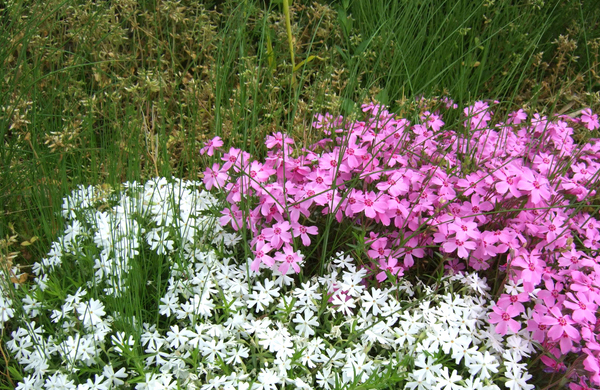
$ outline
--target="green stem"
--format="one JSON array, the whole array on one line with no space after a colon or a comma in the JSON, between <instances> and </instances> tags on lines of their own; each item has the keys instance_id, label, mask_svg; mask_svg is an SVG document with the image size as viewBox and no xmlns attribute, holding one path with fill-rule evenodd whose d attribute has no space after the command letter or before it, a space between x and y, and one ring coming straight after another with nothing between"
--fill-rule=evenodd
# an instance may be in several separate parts
<instances>
[{"instance_id":1,"label":"green stem","mask_svg":"<svg viewBox=\"0 0 600 390\"><path fill-rule=\"evenodd\" d=\"M295 80L294 74L295 62L293 44L293 39L291 26L291 22L289 6L289 0L283 0L283 8L286 21L286 27L287 35L292 66L292 82L296 81Z\"/></svg>"}]
</instances>

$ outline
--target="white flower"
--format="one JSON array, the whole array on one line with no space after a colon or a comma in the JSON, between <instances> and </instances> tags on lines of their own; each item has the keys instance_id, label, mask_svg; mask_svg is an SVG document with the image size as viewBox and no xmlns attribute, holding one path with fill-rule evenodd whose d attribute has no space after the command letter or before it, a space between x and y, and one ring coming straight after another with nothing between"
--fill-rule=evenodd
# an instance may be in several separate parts
<instances>
[{"instance_id":1,"label":"white flower","mask_svg":"<svg viewBox=\"0 0 600 390\"><path fill-rule=\"evenodd\" d=\"M208 340L210 341L200 343L201 351L204 357L210 362L215 362L216 358L223 359L226 355L226 349L225 345L222 340L215 341L214 339Z\"/></svg>"},{"instance_id":2,"label":"white flower","mask_svg":"<svg viewBox=\"0 0 600 390\"><path fill-rule=\"evenodd\" d=\"M362 269L355 272L344 272L343 276L343 280L341 283L341 288L349 295L355 297L359 297L363 292L366 288L361 284L367 273L366 269Z\"/></svg>"},{"instance_id":3,"label":"white flower","mask_svg":"<svg viewBox=\"0 0 600 390\"><path fill-rule=\"evenodd\" d=\"M487 351L483 354L480 352L472 356L472 361L467 363L467 366L471 375L474 375L478 373L481 379L486 379L491 377L490 372L497 373L498 369L497 368L499 364L494 356Z\"/></svg>"},{"instance_id":4,"label":"white flower","mask_svg":"<svg viewBox=\"0 0 600 390\"><path fill-rule=\"evenodd\" d=\"M253 386L253 390L255 389L262 390L277 390L276 384L284 383L283 382L282 378L273 371L268 369L263 368L258 376L258 383L254 384L257 386Z\"/></svg>"},{"instance_id":5,"label":"white flower","mask_svg":"<svg viewBox=\"0 0 600 390\"><path fill-rule=\"evenodd\" d=\"M14 309L10 306L12 306L12 302L9 298L5 297L2 295L0 295L0 329L4 329L4 323L14 316Z\"/></svg>"},{"instance_id":6,"label":"white flower","mask_svg":"<svg viewBox=\"0 0 600 390\"><path fill-rule=\"evenodd\" d=\"M529 341L515 334L508 337L506 341L507 346L516 357L522 358L522 356L528 357L533 350L531 346Z\"/></svg>"},{"instance_id":7,"label":"white flower","mask_svg":"<svg viewBox=\"0 0 600 390\"><path fill-rule=\"evenodd\" d=\"M24 377L22 381L17 385L16 390L36 390L41 389L43 385L43 381L38 377L36 377L32 375L27 375L29 376Z\"/></svg>"},{"instance_id":8,"label":"white flower","mask_svg":"<svg viewBox=\"0 0 600 390\"><path fill-rule=\"evenodd\" d=\"M104 304L98 300L93 298L87 303L82 302L77 305L77 311L79 314L79 318L83 323L85 327L91 327L100 323L103 321L102 318L106 314Z\"/></svg>"},{"instance_id":9,"label":"white flower","mask_svg":"<svg viewBox=\"0 0 600 390\"><path fill-rule=\"evenodd\" d=\"M68 375L61 373L56 373L46 379L44 386L45 390L69 390L76 389L76 385L75 385L73 380L69 380Z\"/></svg>"},{"instance_id":10,"label":"white flower","mask_svg":"<svg viewBox=\"0 0 600 390\"><path fill-rule=\"evenodd\" d=\"M172 312L176 312L179 308L179 302L178 298L175 294L171 292L167 292L164 296L159 299L164 304L159 305L159 314L163 315L170 316Z\"/></svg>"},{"instance_id":11,"label":"white flower","mask_svg":"<svg viewBox=\"0 0 600 390\"><path fill-rule=\"evenodd\" d=\"M361 351L352 351L354 352L346 355L347 361L342 370L343 378L345 383L351 382L358 378L362 382L366 380L373 370L373 363L365 353Z\"/></svg>"},{"instance_id":12,"label":"white flower","mask_svg":"<svg viewBox=\"0 0 600 390\"><path fill-rule=\"evenodd\" d=\"M298 313L293 321L293 322L299 324L295 328L299 333L299 334L303 336L308 337L315 334L315 331L310 327L319 325L318 319L314 318L314 313L309 310L304 310L304 318Z\"/></svg>"},{"instance_id":13,"label":"white flower","mask_svg":"<svg viewBox=\"0 0 600 390\"><path fill-rule=\"evenodd\" d=\"M129 349L135 345L135 342L132 335L126 336L125 332L117 332L115 335L111 336L112 343L115 349L119 354L123 354L125 349Z\"/></svg>"},{"instance_id":14,"label":"white flower","mask_svg":"<svg viewBox=\"0 0 600 390\"><path fill-rule=\"evenodd\" d=\"M479 377L475 377L477 378L465 378L463 386L464 390L483 390L484 388L484 384Z\"/></svg>"},{"instance_id":15,"label":"white flower","mask_svg":"<svg viewBox=\"0 0 600 390\"><path fill-rule=\"evenodd\" d=\"M329 390L333 388L336 383L336 379L335 374L331 374L331 367L326 366L318 370L316 374L317 384L324 389Z\"/></svg>"},{"instance_id":16,"label":"white flower","mask_svg":"<svg viewBox=\"0 0 600 390\"><path fill-rule=\"evenodd\" d=\"M181 346L185 346L185 345L189 339L195 337L195 333L186 328L180 330L178 325L174 325L170 327L171 330L167 332L167 336L166 340L169 344L172 349L177 349Z\"/></svg>"},{"instance_id":17,"label":"white flower","mask_svg":"<svg viewBox=\"0 0 600 390\"><path fill-rule=\"evenodd\" d=\"M320 284L311 285L310 281L301 284L302 288L295 288L293 291L293 295L297 298L300 305L309 306L314 306L313 302L321 300L321 294L316 292Z\"/></svg>"},{"instance_id":18,"label":"white flower","mask_svg":"<svg viewBox=\"0 0 600 390\"><path fill-rule=\"evenodd\" d=\"M347 316L352 316L352 309L356 307L354 299L350 297L344 297L340 294L333 295L332 305L337 306L336 311L342 313Z\"/></svg>"},{"instance_id":19,"label":"white flower","mask_svg":"<svg viewBox=\"0 0 600 390\"><path fill-rule=\"evenodd\" d=\"M397 328L394 329L394 333L395 339L394 343L399 347L403 347L406 342L407 342L409 346L413 345L415 341L415 337L414 336L418 333L419 329L415 324L406 321L402 321Z\"/></svg>"},{"instance_id":20,"label":"white flower","mask_svg":"<svg viewBox=\"0 0 600 390\"><path fill-rule=\"evenodd\" d=\"M461 390L464 388L456 382L462 381L462 376L457 374L456 370L453 370L450 375L447 367L443 367L437 379L436 389L441 390Z\"/></svg>"},{"instance_id":21,"label":"white flower","mask_svg":"<svg viewBox=\"0 0 600 390\"><path fill-rule=\"evenodd\" d=\"M105 376L96 374L95 373L94 378L93 382L92 380L88 378L84 386L85 386L86 390L108 390L110 385L107 380L106 382L104 377Z\"/></svg>"},{"instance_id":22,"label":"white flower","mask_svg":"<svg viewBox=\"0 0 600 390\"><path fill-rule=\"evenodd\" d=\"M278 286L274 288L275 282L269 280L265 280L264 285L259 282L257 282L253 288L253 292L249 295L248 304L249 308L256 306L256 312L263 311L274 301L274 297L277 297L280 289Z\"/></svg>"},{"instance_id":23,"label":"white flower","mask_svg":"<svg viewBox=\"0 0 600 390\"><path fill-rule=\"evenodd\" d=\"M439 374L442 364L436 364L435 359L432 357L424 354L420 354L415 361L415 366L421 368L413 371L410 376L418 381L423 380L428 383L432 384L436 383L436 378Z\"/></svg>"},{"instance_id":24,"label":"white flower","mask_svg":"<svg viewBox=\"0 0 600 390\"><path fill-rule=\"evenodd\" d=\"M385 294L379 289L371 288L371 293L364 291L361 295L361 302L362 308L366 311L371 310L373 315L377 315L382 313L381 307L384 305L387 299L387 294Z\"/></svg>"},{"instance_id":25,"label":"white flower","mask_svg":"<svg viewBox=\"0 0 600 390\"><path fill-rule=\"evenodd\" d=\"M536 387L527 383L526 381L532 378L532 375L519 371L515 371L509 370L504 374L508 381L506 381L505 386L510 390L531 390Z\"/></svg>"},{"instance_id":26,"label":"white flower","mask_svg":"<svg viewBox=\"0 0 600 390\"><path fill-rule=\"evenodd\" d=\"M249 357L250 349L243 345L239 345L230 350L227 351L227 357L224 361L228 364L242 364L244 360Z\"/></svg>"}]
</instances>

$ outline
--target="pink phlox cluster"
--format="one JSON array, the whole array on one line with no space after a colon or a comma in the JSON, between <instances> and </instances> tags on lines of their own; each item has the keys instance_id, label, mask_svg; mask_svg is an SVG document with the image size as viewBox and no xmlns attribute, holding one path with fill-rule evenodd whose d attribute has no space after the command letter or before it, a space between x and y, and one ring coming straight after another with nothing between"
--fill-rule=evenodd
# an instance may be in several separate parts
<instances>
[{"instance_id":1,"label":"pink phlox cluster","mask_svg":"<svg viewBox=\"0 0 600 390\"><path fill-rule=\"evenodd\" d=\"M372 103L363 106L364 120L351 122L328 114L316 116L313 128L323 131L323 138L306 148L299 148L291 137L280 132L266 137L267 154L263 162L239 149L231 148L221 156L222 164L215 163L205 171L203 180L207 189L216 188L224 192L231 206L222 211L220 222L237 230L245 227L251 234L252 252L251 269L257 273L264 267L284 273L300 272L305 261L303 249L323 243L323 216L332 215L337 223L368 226L374 235L365 238L365 259L371 260L364 278L374 278L376 283L408 274L413 267L442 258L448 272L459 272L466 267L482 272L503 272L506 279L522 287L520 292L500 292L489 319L498 334L526 332L559 362L574 354L586 356L582 363L590 383L600 385L600 350L597 311L600 300L600 221L583 210L586 202L596 194L600 161L600 142L594 139L582 146L574 142L572 125L579 123L591 130L599 128L597 116L588 109L582 111L579 118L547 117L518 110L508 115L506 122L496 121L490 103L481 101L463 109L466 132L448 129L440 112L423 110L418 124L396 116L383 106ZM216 139L202 149L207 154L219 152L220 142ZM340 291L338 305L345 299Z\"/></svg>"}]
</instances>

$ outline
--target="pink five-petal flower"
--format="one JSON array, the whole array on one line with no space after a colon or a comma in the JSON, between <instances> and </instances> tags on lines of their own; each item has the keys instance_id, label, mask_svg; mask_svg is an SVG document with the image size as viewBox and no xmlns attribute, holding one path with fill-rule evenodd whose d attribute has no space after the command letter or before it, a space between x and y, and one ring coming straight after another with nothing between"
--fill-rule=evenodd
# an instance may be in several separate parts
<instances>
[{"instance_id":1,"label":"pink five-petal flower","mask_svg":"<svg viewBox=\"0 0 600 390\"><path fill-rule=\"evenodd\" d=\"M274 249L279 249L285 243L291 243L292 239L292 235L289 231L291 227L290 222L284 221L279 223L275 223L271 228L265 228L262 232L267 240L269 240Z\"/></svg>"},{"instance_id":2,"label":"pink five-petal flower","mask_svg":"<svg viewBox=\"0 0 600 390\"><path fill-rule=\"evenodd\" d=\"M205 153L209 155L207 156L213 156L214 152L214 150L220 148L224 144L222 140L219 136L217 136L205 143L205 146L201 149L200 150L200 154L204 154Z\"/></svg>"},{"instance_id":3,"label":"pink five-petal flower","mask_svg":"<svg viewBox=\"0 0 600 390\"><path fill-rule=\"evenodd\" d=\"M478 222L483 223L487 222L487 217L481 213L492 210L493 210L494 206L490 202L486 201L482 201L480 194L473 194L471 198L471 202L464 202L460 209L461 215L468 216L473 216Z\"/></svg>"},{"instance_id":4,"label":"pink five-petal flower","mask_svg":"<svg viewBox=\"0 0 600 390\"><path fill-rule=\"evenodd\" d=\"M540 282L544 273L546 264L540 257L541 253L537 249L533 249L530 254L527 250L523 249L518 252L518 256L512 261L512 266L523 268L520 272L520 277L523 281L526 292L532 292L534 289Z\"/></svg>"},{"instance_id":5,"label":"pink five-petal flower","mask_svg":"<svg viewBox=\"0 0 600 390\"><path fill-rule=\"evenodd\" d=\"M509 118L507 122L509 124L519 124L523 121L527 119L527 114L521 109L517 110L519 111L512 112L509 114Z\"/></svg>"},{"instance_id":6,"label":"pink five-petal flower","mask_svg":"<svg viewBox=\"0 0 600 390\"><path fill-rule=\"evenodd\" d=\"M314 235L318 234L318 228L315 226L305 226L298 224L294 224L292 225L293 229L293 235L296 237L300 236L302 241L303 245L308 246L311 244L311 240L308 234Z\"/></svg>"},{"instance_id":7,"label":"pink five-petal flower","mask_svg":"<svg viewBox=\"0 0 600 390\"><path fill-rule=\"evenodd\" d=\"M498 179L495 185L496 191L501 195L505 195L508 191L509 195L511 195L517 198L523 194L518 190L518 185L520 180L520 176L516 172L517 170L511 166L508 167L502 168L494 172L493 176Z\"/></svg>"},{"instance_id":8,"label":"pink five-petal flower","mask_svg":"<svg viewBox=\"0 0 600 390\"><path fill-rule=\"evenodd\" d=\"M225 162L223 169L229 170L232 166L235 172L239 172L242 168L242 166L245 166L251 158L251 156L249 153L236 148L231 147L228 153L225 153L221 160Z\"/></svg>"},{"instance_id":9,"label":"pink five-petal flower","mask_svg":"<svg viewBox=\"0 0 600 390\"><path fill-rule=\"evenodd\" d=\"M583 348L582 351L588 355L583 362L584 369L593 374L591 375L587 375L596 385L600 385L600 360L587 348Z\"/></svg>"},{"instance_id":10,"label":"pink five-petal flower","mask_svg":"<svg viewBox=\"0 0 600 390\"><path fill-rule=\"evenodd\" d=\"M543 343L545 339L546 333L548 329L548 325L546 325L541 322L544 317L543 314L537 310L533 312L532 318L528 320L527 325L527 330L532 332L532 339L540 343ZM547 309L542 309L544 305L536 305L536 309L545 310L547 311Z\"/></svg>"},{"instance_id":11,"label":"pink five-petal flower","mask_svg":"<svg viewBox=\"0 0 600 390\"><path fill-rule=\"evenodd\" d=\"M205 170L204 175L203 181L205 185L207 190L211 190L213 186L219 187L217 188L222 188L225 183L229 178L229 176L226 169L219 169L220 167L218 163L214 163L212 169L208 168Z\"/></svg>"},{"instance_id":12,"label":"pink five-petal flower","mask_svg":"<svg viewBox=\"0 0 600 390\"><path fill-rule=\"evenodd\" d=\"M576 297L571 293L567 293L568 300L563 301L564 306L574 311L571 315L572 319L583 325L586 321L592 324L596 324L596 314L598 306L594 302L594 300L589 298L587 294L595 294L592 292L577 292Z\"/></svg>"},{"instance_id":13,"label":"pink five-petal flower","mask_svg":"<svg viewBox=\"0 0 600 390\"><path fill-rule=\"evenodd\" d=\"M557 341L562 338L563 334L567 334L572 340L577 341L580 339L579 333L573 325L575 322L571 319L569 315L563 315L559 307L555 306L549 309L549 315L542 318L541 323L550 326L547 334L553 341Z\"/></svg>"},{"instance_id":14,"label":"pink five-petal flower","mask_svg":"<svg viewBox=\"0 0 600 390\"><path fill-rule=\"evenodd\" d=\"M456 217L453 222L450 223L448 227L449 231L455 233L457 239L462 240L474 239L475 240L479 239L481 234L477 228L477 223L472 221L468 221L467 219L463 219Z\"/></svg>"},{"instance_id":15,"label":"pink five-petal flower","mask_svg":"<svg viewBox=\"0 0 600 390\"><path fill-rule=\"evenodd\" d=\"M561 292L563 289L563 284L559 282L555 283L552 279L549 279L544 282L546 289L542 289L538 292L537 297L543 300L545 305L550 308L556 305L557 301L561 304L565 297Z\"/></svg>"},{"instance_id":16,"label":"pink five-petal flower","mask_svg":"<svg viewBox=\"0 0 600 390\"><path fill-rule=\"evenodd\" d=\"M457 249L457 253L459 257L464 259L469 256L469 250L473 250L477 247L475 242L467 240L461 240L457 238L449 238L442 246L446 253L450 253Z\"/></svg>"},{"instance_id":17,"label":"pink five-petal flower","mask_svg":"<svg viewBox=\"0 0 600 390\"><path fill-rule=\"evenodd\" d=\"M343 158L350 168L353 169L359 167L362 163L362 156L367 153L367 148L363 147L362 148L356 144L356 135L351 135L348 144L342 150L344 154Z\"/></svg>"},{"instance_id":18,"label":"pink five-petal flower","mask_svg":"<svg viewBox=\"0 0 600 390\"><path fill-rule=\"evenodd\" d=\"M496 332L501 335L505 335L507 331L507 328L510 328L513 333L517 333L521 327L520 323L512 318L520 314L517 308L510 306L505 309L499 307L499 306L495 306L492 308L493 312L489 314L489 322L492 324L497 324L495 328Z\"/></svg>"},{"instance_id":19,"label":"pink five-petal flower","mask_svg":"<svg viewBox=\"0 0 600 390\"><path fill-rule=\"evenodd\" d=\"M225 226L230 223L232 227L237 232L243 224L243 213L235 203L230 208L226 208L220 212L224 215L219 219L221 226Z\"/></svg>"},{"instance_id":20,"label":"pink five-petal flower","mask_svg":"<svg viewBox=\"0 0 600 390\"><path fill-rule=\"evenodd\" d=\"M279 147L283 147L284 143L287 144L294 144L294 140L286 135L282 134L281 132L277 132L272 135L267 136L265 141L265 145L270 149L274 148L275 146Z\"/></svg>"},{"instance_id":21,"label":"pink five-petal flower","mask_svg":"<svg viewBox=\"0 0 600 390\"><path fill-rule=\"evenodd\" d=\"M493 232L489 231L483 231L480 236L477 248L474 254L480 258L487 258L495 256L499 251L497 247L494 244L498 242L499 238Z\"/></svg>"},{"instance_id":22,"label":"pink five-petal flower","mask_svg":"<svg viewBox=\"0 0 600 390\"><path fill-rule=\"evenodd\" d=\"M273 249L269 243L263 243L258 243L255 251L254 249L255 258L251 264L250 268L252 271L259 272L260 264L263 263L269 267L272 267L274 264L274 259L267 254Z\"/></svg>"},{"instance_id":23,"label":"pink five-petal flower","mask_svg":"<svg viewBox=\"0 0 600 390\"><path fill-rule=\"evenodd\" d=\"M581 118L581 122L585 123L585 127L590 130L594 130L600 128L600 123L597 114L593 114L591 110L592 109L587 108L582 110Z\"/></svg>"},{"instance_id":24,"label":"pink five-petal flower","mask_svg":"<svg viewBox=\"0 0 600 390\"><path fill-rule=\"evenodd\" d=\"M382 282L387 279L388 275L388 271L391 275L402 276L404 271L402 267L398 263L398 259L394 258L395 257L391 257L386 259L379 259L379 267L382 271L376 275L376 279L380 282Z\"/></svg>"},{"instance_id":25,"label":"pink five-petal flower","mask_svg":"<svg viewBox=\"0 0 600 390\"><path fill-rule=\"evenodd\" d=\"M585 377L580 377L578 383L573 382L569 384L569 389L572 390L594 390L593 388L588 385Z\"/></svg>"},{"instance_id":26,"label":"pink five-petal flower","mask_svg":"<svg viewBox=\"0 0 600 390\"><path fill-rule=\"evenodd\" d=\"M496 304L500 307L505 309L511 306L515 307L518 310L519 314L524 312L525 308L521 302L529 302L529 294L525 292L510 294L502 294L498 300Z\"/></svg>"},{"instance_id":27,"label":"pink five-petal flower","mask_svg":"<svg viewBox=\"0 0 600 390\"><path fill-rule=\"evenodd\" d=\"M277 252L274 258L276 260L282 262L278 269L281 273L285 275L288 271L291 266L297 274L300 272L300 268L298 264L302 261L302 257L299 251L295 252L291 246L287 245L283 248L283 252Z\"/></svg>"},{"instance_id":28,"label":"pink five-petal flower","mask_svg":"<svg viewBox=\"0 0 600 390\"><path fill-rule=\"evenodd\" d=\"M419 237L412 237L409 241L404 244L402 248L397 252L398 256L404 256L403 261L405 267L408 268L412 267L414 264L414 257L423 258L425 255L425 251L423 248L417 247L419 244Z\"/></svg>"},{"instance_id":29,"label":"pink five-petal flower","mask_svg":"<svg viewBox=\"0 0 600 390\"><path fill-rule=\"evenodd\" d=\"M385 198L382 196L378 196L375 192L371 191L364 195L364 199L359 199L353 207L352 210L356 213L363 211L366 216L373 219L379 215L383 214L385 215L388 209L387 200L390 198Z\"/></svg>"},{"instance_id":30,"label":"pink five-petal flower","mask_svg":"<svg viewBox=\"0 0 600 390\"><path fill-rule=\"evenodd\" d=\"M304 201L302 195L296 194L293 200L290 199L288 202L289 206L288 209L290 220L293 222L297 222L299 219L301 214L306 217L310 217L310 212L308 208L312 202L310 201Z\"/></svg>"},{"instance_id":31,"label":"pink five-petal flower","mask_svg":"<svg viewBox=\"0 0 600 390\"><path fill-rule=\"evenodd\" d=\"M537 204L542 200L548 201L552 195L548 180L527 168L524 168L517 188L524 191L528 192L532 203Z\"/></svg>"},{"instance_id":32,"label":"pink five-petal flower","mask_svg":"<svg viewBox=\"0 0 600 390\"><path fill-rule=\"evenodd\" d=\"M395 172L388 176L386 181L379 182L376 186L380 191L387 191L390 195L395 197L400 195L404 195L408 193L409 187L407 183L403 179L404 175L400 172Z\"/></svg>"},{"instance_id":33,"label":"pink five-petal flower","mask_svg":"<svg viewBox=\"0 0 600 390\"><path fill-rule=\"evenodd\" d=\"M386 258L391 254L391 250L386 248L387 246L387 238L383 237L377 239L370 244L371 249L367 253L370 258L375 259L382 259Z\"/></svg>"}]
</instances>

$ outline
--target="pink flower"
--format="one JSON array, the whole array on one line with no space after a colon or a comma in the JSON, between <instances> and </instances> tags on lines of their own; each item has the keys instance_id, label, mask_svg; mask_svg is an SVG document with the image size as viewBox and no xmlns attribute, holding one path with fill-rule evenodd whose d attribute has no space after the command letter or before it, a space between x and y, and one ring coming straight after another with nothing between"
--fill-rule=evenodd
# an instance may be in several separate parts
<instances>
[{"instance_id":1,"label":"pink flower","mask_svg":"<svg viewBox=\"0 0 600 390\"><path fill-rule=\"evenodd\" d=\"M205 185L207 190L210 190L214 186L221 188L229 178L229 175L227 174L225 169L219 169L219 164L214 163L212 169L208 168L205 170L204 175L203 181Z\"/></svg>"},{"instance_id":2,"label":"pink flower","mask_svg":"<svg viewBox=\"0 0 600 390\"><path fill-rule=\"evenodd\" d=\"M371 191L365 195L363 199L358 200L356 204L352 207L352 211L357 213L363 211L365 215L370 218L374 218L379 215L387 213L387 199L382 196L378 196L375 192Z\"/></svg>"},{"instance_id":3,"label":"pink flower","mask_svg":"<svg viewBox=\"0 0 600 390\"><path fill-rule=\"evenodd\" d=\"M575 323L568 315L563 315L558 307L556 305L548 310L551 315L544 316L541 321L542 324L550 326L550 328L547 334L552 340L557 341L565 334L575 341L579 341L579 333L576 328L571 325Z\"/></svg>"},{"instance_id":4,"label":"pink flower","mask_svg":"<svg viewBox=\"0 0 600 390\"><path fill-rule=\"evenodd\" d=\"M493 232L485 231L481 233L476 250L475 249L474 255L481 258L487 258L495 256L500 252L498 248L494 244L498 242L498 238Z\"/></svg>"},{"instance_id":5,"label":"pink flower","mask_svg":"<svg viewBox=\"0 0 600 390\"><path fill-rule=\"evenodd\" d=\"M260 268L260 264L263 263L269 267L272 267L274 264L274 259L267 254L273 249L268 243L263 243L261 244L257 244L256 250L254 250L255 258L251 264L250 269L253 271L258 272Z\"/></svg>"},{"instance_id":6,"label":"pink flower","mask_svg":"<svg viewBox=\"0 0 600 390\"><path fill-rule=\"evenodd\" d=\"M282 263L278 269L281 273L285 275L288 271L291 266L297 274L300 272L300 268L298 264L302 261L302 257L300 251L294 252L292 246L286 245L283 249L283 253L277 252L274 259Z\"/></svg>"},{"instance_id":7,"label":"pink flower","mask_svg":"<svg viewBox=\"0 0 600 390\"><path fill-rule=\"evenodd\" d=\"M234 171L239 172L243 166L244 166L249 162L251 158L250 154L246 152L236 148L231 147L228 153L225 153L221 160L225 162L223 169L228 170L232 167L234 167Z\"/></svg>"},{"instance_id":8,"label":"pink flower","mask_svg":"<svg viewBox=\"0 0 600 390\"><path fill-rule=\"evenodd\" d=\"M292 225L293 227L293 234L295 237L300 236L302 240L303 245L308 246L311 244L311 240L308 234L314 235L318 234L318 228L315 226L311 226L307 227L299 224Z\"/></svg>"},{"instance_id":9,"label":"pink flower","mask_svg":"<svg viewBox=\"0 0 600 390\"><path fill-rule=\"evenodd\" d=\"M583 324L587 321L592 324L596 324L596 315L598 306L594 302L594 300L589 298L587 294L582 292L578 292L576 297L571 293L567 293L568 300L564 301L564 306L574 311L571 316L576 322ZM594 294L590 292L589 294Z\"/></svg>"},{"instance_id":10,"label":"pink flower","mask_svg":"<svg viewBox=\"0 0 600 390\"><path fill-rule=\"evenodd\" d=\"M509 119L507 122L510 124L519 124L523 121L527 119L527 114L521 109L517 110L519 111L511 112L509 115Z\"/></svg>"},{"instance_id":11,"label":"pink flower","mask_svg":"<svg viewBox=\"0 0 600 390\"><path fill-rule=\"evenodd\" d=\"M469 251L477 248L475 242L466 240L461 240L457 238L449 238L442 246L446 253L450 253L457 249L457 253L459 257L464 259L469 256Z\"/></svg>"},{"instance_id":12,"label":"pink flower","mask_svg":"<svg viewBox=\"0 0 600 390\"><path fill-rule=\"evenodd\" d=\"M546 265L544 261L540 259L540 251L534 248L530 253L523 249L520 252L518 257L512 261L512 266L523 268L523 270L519 273L522 280L526 291L531 293L536 285L537 286L540 282Z\"/></svg>"},{"instance_id":13,"label":"pink flower","mask_svg":"<svg viewBox=\"0 0 600 390\"><path fill-rule=\"evenodd\" d=\"M290 223L286 221L274 224L272 228L267 228L262 231L266 239L270 241L273 248L278 249L285 243L291 243L292 239L292 235L289 231L291 227Z\"/></svg>"},{"instance_id":14,"label":"pink flower","mask_svg":"<svg viewBox=\"0 0 600 390\"><path fill-rule=\"evenodd\" d=\"M482 201L482 197L477 193L472 195L471 202L466 201L462 204L461 209L461 214L467 216L474 216L476 220L480 223L484 223L487 221L487 217L484 215L480 215L483 213L494 209L493 205L487 201Z\"/></svg>"},{"instance_id":15,"label":"pink flower","mask_svg":"<svg viewBox=\"0 0 600 390\"><path fill-rule=\"evenodd\" d=\"M538 292L537 296L544 301L544 304L549 308L554 306L558 303L562 303L564 301L565 297L562 292L563 288L563 284L559 282L555 283L552 279L545 280L545 285L546 289L543 289Z\"/></svg>"},{"instance_id":16,"label":"pink flower","mask_svg":"<svg viewBox=\"0 0 600 390\"><path fill-rule=\"evenodd\" d=\"M333 180L331 174L328 170L323 170L319 168L312 172L305 177L312 182L315 186L314 188L316 192L320 192L326 190L330 188Z\"/></svg>"},{"instance_id":17,"label":"pink flower","mask_svg":"<svg viewBox=\"0 0 600 390\"><path fill-rule=\"evenodd\" d=\"M598 115L592 113L591 109L587 108L582 110L581 118L581 122L585 123L585 127L590 130L594 130L600 128L600 123L598 119Z\"/></svg>"},{"instance_id":18,"label":"pink flower","mask_svg":"<svg viewBox=\"0 0 600 390\"><path fill-rule=\"evenodd\" d=\"M510 306L505 309L501 308L497 306L492 307L493 312L489 316L489 322L492 324L497 324L495 328L496 332L501 335L505 335L507 331L507 328L510 328L513 333L517 333L521 329L521 324L512 318L520 314L518 309L513 306Z\"/></svg>"},{"instance_id":19,"label":"pink flower","mask_svg":"<svg viewBox=\"0 0 600 390\"><path fill-rule=\"evenodd\" d=\"M498 300L496 304L501 308L507 309L510 305L514 307L518 310L519 314L524 312L525 308L521 302L529 302L529 294L525 292L521 292L523 293L511 294L512 295L506 294L502 294Z\"/></svg>"},{"instance_id":20,"label":"pink flower","mask_svg":"<svg viewBox=\"0 0 600 390\"><path fill-rule=\"evenodd\" d=\"M543 314L538 311L533 311L532 318L528 320L527 325L527 330L532 332L532 339L540 343L543 343L545 339L548 328L549 327L541 322L543 318Z\"/></svg>"},{"instance_id":21,"label":"pink flower","mask_svg":"<svg viewBox=\"0 0 600 390\"><path fill-rule=\"evenodd\" d=\"M498 180L495 187L499 194L503 195L507 193L507 192L514 197L519 198L522 194L518 189L518 185L520 177L514 170L507 167L508 168L502 168L494 172L493 174Z\"/></svg>"},{"instance_id":22,"label":"pink flower","mask_svg":"<svg viewBox=\"0 0 600 390\"><path fill-rule=\"evenodd\" d=\"M528 169L525 169L522 173L517 189L529 192L530 199L534 204L538 204L542 199L546 201L550 199L552 193L547 180Z\"/></svg>"},{"instance_id":23,"label":"pink flower","mask_svg":"<svg viewBox=\"0 0 600 390\"><path fill-rule=\"evenodd\" d=\"M362 159L363 155L367 154L367 148L361 147L355 143L356 139L356 136L351 136L349 141L347 145L343 146L341 149L343 153L343 159L348 165L352 169L359 167L362 163Z\"/></svg>"},{"instance_id":24,"label":"pink flower","mask_svg":"<svg viewBox=\"0 0 600 390\"><path fill-rule=\"evenodd\" d=\"M477 228L477 223L463 219L456 217L454 222L450 223L448 227L449 231L455 233L455 237L460 240L464 240L475 239L475 240L479 239L481 234Z\"/></svg>"},{"instance_id":25,"label":"pink flower","mask_svg":"<svg viewBox=\"0 0 600 390\"><path fill-rule=\"evenodd\" d=\"M414 257L423 258L425 255L425 251L423 248L417 247L419 244L419 238L413 237L397 252L398 256L403 256L403 262L405 267L409 268L414 265Z\"/></svg>"},{"instance_id":26,"label":"pink flower","mask_svg":"<svg viewBox=\"0 0 600 390\"><path fill-rule=\"evenodd\" d=\"M280 132L276 132L278 133L274 133L272 136L268 136L267 135L265 145L266 143L267 148L271 149L277 146L277 147L282 148L284 144L294 144L294 140L286 135L285 135Z\"/></svg>"},{"instance_id":27,"label":"pink flower","mask_svg":"<svg viewBox=\"0 0 600 390\"><path fill-rule=\"evenodd\" d=\"M392 275L398 276L399 277L403 275L403 271L402 267L398 263L398 259L391 257L392 258L382 259L379 260L379 267L382 271L376 275L376 279L380 282L382 282L387 279L388 275L388 271Z\"/></svg>"},{"instance_id":28,"label":"pink flower","mask_svg":"<svg viewBox=\"0 0 600 390\"><path fill-rule=\"evenodd\" d=\"M385 191L392 196L397 196L404 195L408 193L409 187L407 183L403 179L404 175L399 172L395 172L387 177L387 181L383 181L377 184L375 187L381 191Z\"/></svg>"},{"instance_id":29,"label":"pink flower","mask_svg":"<svg viewBox=\"0 0 600 390\"><path fill-rule=\"evenodd\" d=\"M221 226L225 226L230 223L232 227L237 232L243 224L243 217L242 213L237 205L233 204L230 208L226 208L220 212L224 215L219 219Z\"/></svg>"},{"instance_id":30,"label":"pink flower","mask_svg":"<svg viewBox=\"0 0 600 390\"><path fill-rule=\"evenodd\" d=\"M213 156L214 152L214 150L219 148L223 146L223 142L221 138L217 136L211 140L207 142L206 142L204 147L200 149L200 153L201 155L205 153L209 156Z\"/></svg>"},{"instance_id":31,"label":"pink flower","mask_svg":"<svg viewBox=\"0 0 600 390\"><path fill-rule=\"evenodd\" d=\"M299 219L301 214L305 216L305 217L309 217L310 213L309 208L311 202L302 200L302 196L295 195L293 202L287 202L291 203L288 208L289 215L292 222L297 222Z\"/></svg>"}]
</instances>

